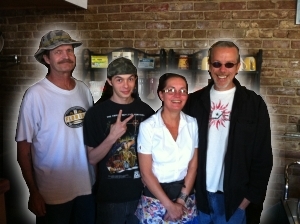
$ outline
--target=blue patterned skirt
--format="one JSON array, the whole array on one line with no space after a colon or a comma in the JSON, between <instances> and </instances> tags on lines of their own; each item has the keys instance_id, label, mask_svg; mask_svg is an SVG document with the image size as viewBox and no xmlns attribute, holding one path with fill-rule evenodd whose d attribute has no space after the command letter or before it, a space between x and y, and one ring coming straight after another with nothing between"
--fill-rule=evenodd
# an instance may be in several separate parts
<instances>
[{"instance_id":1,"label":"blue patterned skirt","mask_svg":"<svg viewBox=\"0 0 300 224\"><path fill-rule=\"evenodd\" d=\"M186 202L186 206L188 210L183 216L182 219L176 222L168 221L164 221L164 216L166 212L166 210L159 200L151 197L149 197L142 195L135 213L138 218L139 219L141 224L154 224L152 223L159 224L186 224L193 223L193 221L196 217L197 215L197 211L195 199L195 194L191 194L193 195L189 195Z\"/></svg>"}]
</instances>

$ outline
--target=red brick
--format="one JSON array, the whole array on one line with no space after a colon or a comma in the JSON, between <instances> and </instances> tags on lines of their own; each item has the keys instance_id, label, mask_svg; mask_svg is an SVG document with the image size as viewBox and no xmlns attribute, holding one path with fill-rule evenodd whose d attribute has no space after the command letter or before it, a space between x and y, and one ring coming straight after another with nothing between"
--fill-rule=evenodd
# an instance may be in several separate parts
<instances>
[{"instance_id":1,"label":"red brick","mask_svg":"<svg viewBox=\"0 0 300 224\"><path fill-rule=\"evenodd\" d=\"M91 23L78 23L77 26L78 30L94 30L98 29L98 23L94 22L94 23L89 22Z\"/></svg>"},{"instance_id":2,"label":"red brick","mask_svg":"<svg viewBox=\"0 0 300 224\"><path fill-rule=\"evenodd\" d=\"M189 48L198 50L201 49L206 48L207 45L206 41L196 40L186 40L188 41L183 41L184 48Z\"/></svg>"},{"instance_id":3,"label":"red brick","mask_svg":"<svg viewBox=\"0 0 300 224\"><path fill-rule=\"evenodd\" d=\"M278 1L276 2L278 10L279 9L296 9L296 6L295 1L290 1L284 0L282 1Z\"/></svg>"},{"instance_id":4,"label":"red brick","mask_svg":"<svg viewBox=\"0 0 300 224\"><path fill-rule=\"evenodd\" d=\"M259 15L259 18L262 19L269 19L267 20L276 19L283 19L288 18L289 12L290 11L286 10L278 9L280 10L265 11L261 11Z\"/></svg>"},{"instance_id":5,"label":"red brick","mask_svg":"<svg viewBox=\"0 0 300 224\"><path fill-rule=\"evenodd\" d=\"M98 28L101 30L107 30L112 29L110 30L121 29L122 27L122 23L120 22L111 22L107 23L109 22L104 23L104 21L102 24L102 22L98 24Z\"/></svg>"},{"instance_id":6,"label":"red brick","mask_svg":"<svg viewBox=\"0 0 300 224\"><path fill-rule=\"evenodd\" d=\"M235 1L233 2L220 2L220 10L245 10L246 8L246 4L248 3L244 2L241 2Z\"/></svg>"},{"instance_id":7,"label":"red brick","mask_svg":"<svg viewBox=\"0 0 300 224\"><path fill-rule=\"evenodd\" d=\"M269 78L261 77L260 81L261 83L261 85L272 86L281 86L281 84L282 84L280 79L276 78Z\"/></svg>"},{"instance_id":8,"label":"red brick","mask_svg":"<svg viewBox=\"0 0 300 224\"><path fill-rule=\"evenodd\" d=\"M171 29L195 29L196 27L196 22L194 21L173 21L175 22L171 22Z\"/></svg>"},{"instance_id":9,"label":"red brick","mask_svg":"<svg viewBox=\"0 0 300 224\"><path fill-rule=\"evenodd\" d=\"M202 3L194 3L194 11L208 11L215 10L215 11L219 10L219 4L214 2L204 2Z\"/></svg>"},{"instance_id":10,"label":"red brick","mask_svg":"<svg viewBox=\"0 0 300 224\"><path fill-rule=\"evenodd\" d=\"M144 7L144 11L147 12L156 12L169 11L169 4L165 3L160 3L162 4L145 4Z\"/></svg>"},{"instance_id":11,"label":"red brick","mask_svg":"<svg viewBox=\"0 0 300 224\"><path fill-rule=\"evenodd\" d=\"M222 11L217 13L213 12L204 12L204 16L205 20L226 20L228 19L229 21L232 17L232 12L228 11Z\"/></svg>"},{"instance_id":12,"label":"red brick","mask_svg":"<svg viewBox=\"0 0 300 224\"><path fill-rule=\"evenodd\" d=\"M140 5L137 4L133 5L121 5L121 12L127 12L131 13L136 12L142 12L143 10L143 5Z\"/></svg>"},{"instance_id":13,"label":"red brick","mask_svg":"<svg viewBox=\"0 0 300 224\"><path fill-rule=\"evenodd\" d=\"M268 105L273 104L278 104L279 100L279 97L275 96L267 96L266 95L265 100Z\"/></svg>"},{"instance_id":14,"label":"red brick","mask_svg":"<svg viewBox=\"0 0 300 224\"><path fill-rule=\"evenodd\" d=\"M182 38L184 38L189 39L194 38L194 32L191 30L186 30L188 31L183 31L182 34Z\"/></svg>"},{"instance_id":15,"label":"red brick","mask_svg":"<svg viewBox=\"0 0 300 224\"><path fill-rule=\"evenodd\" d=\"M144 22L127 22L122 24L122 29L130 29L134 30L139 29L145 29L146 27Z\"/></svg>"},{"instance_id":16,"label":"red brick","mask_svg":"<svg viewBox=\"0 0 300 224\"><path fill-rule=\"evenodd\" d=\"M193 10L193 4L192 2L189 2L185 3L170 3L169 6L169 11L189 11Z\"/></svg>"},{"instance_id":17,"label":"red brick","mask_svg":"<svg viewBox=\"0 0 300 224\"><path fill-rule=\"evenodd\" d=\"M147 22L146 24L146 28L149 29L168 29L170 28L170 24L167 22Z\"/></svg>"},{"instance_id":18,"label":"red brick","mask_svg":"<svg viewBox=\"0 0 300 224\"><path fill-rule=\"evenodd\" d=\"M109 14L108 17L108 21L130 21L130 14L126 13L121 13L123 14Z\"/></svg>"},{"instance_id":19,"label":"red brick","mask_svg":"<svg viewBox=\"0 0 300 224\"><path fill-rule=\"evenodd\" d=\"M222 21L197 21L196 26L197 29L201 29L205 30L220 28L222 27Z\"/></svg>"},{"instance_id":20,"label":"red brick","mask_svg":"<svg viewBox=\"0 0 300 224\"><path fill-rule=\"evenodd\" d=\"M97 13L103 14L106 13L117 13L121 12L120 6L118 5L112 5L114 6L108 5L102 5L98 7L97 8ZM89 5L91 4L89 3L88 3Z\"/></svg>"},{"instance_id":21,"label":"red brick","mask_svg":"<svg viewBox=\"0 0 300 224\"><path fill-rule=\"evenodd\" d=\"M157 18L157 20L179 20L180 18L179 16L181 15L177 12L159 12L155 14Z\"/></svg>"},{"instance_id":22,"label":"red brick","mask_svg":"<svg viewBox=\"0 0 300 224\"><path fill-rule=\"evenodd\" d=\"M183 12L181 13L180 14L180 20L201 20L205 17L204 16L203 12Z\"/></svg>"},{"instance_id":23,"label":"red brick","mask_svg":"<svg viewBox=\"0 0 300 224\"><path fill-rule=\"evenodd\" d=\"M135 31L135 35L134 37L138 39L145 39L149 38L153 39L157 39L158 36L157 31L147 30L137 30Z\"/></svg>"},{"instance_id":24,"label":"red brick","mask_svg":"<svg viewBox=\"0 0 300 224\"><path fill-rule=\"evenodd\" d=\"M292 30L288 32L288 36L287 37L291 39L300 39L300 31L298 30Z\"/></svg>"},{"instance_id":25,"label":"red brick","mask_svg":"<svg viewBox=\"0 0 300 224\"><path fill-rule=\"evenodd\" d=\"M134 38L134 31L113 31L113 33L112 37L115 38Z\"/></svg>"},{"instance_id":26,"label":"red brick","mask_svg":"<svg viewBox=\"0 0 300 224\"><path fill-rule=\"evenodd\" d=\"M168 48L166 49L175 48L180 48L184 47L182 45L182 40L167 40L161 41L161 39L158 43L159 48Z\"/></svg>"},{"instance_id":27,"label":"red brick","mask_svg":"<svg viewBox=\"0 0 300 224\"><path fill-rule=\"evenodd\" d=\"M232 13L232 18L235 19L258 19L259 13L259 11L235 11L233 12Z\"/></svg>"},{"instance_id":28,"label":"red brick","mask_svg":"<svg viewBox=\"0 0 300 224\"><path fill-rule=\"evenodd\" d=\"M88 43L88 47L87 45L88 49L90 47L105 47L109 45L109 41L105 40L89 40Z\"/></svg>"},{"instance_id":29,"label":"red brick","mask_svg":"<svg viewBox=\"0 0 300 224\"><path fill-rule=\"evenodd\" d=\"M216 39L220 38L220 31L218 30L208 30L207 33L207 37L212 39Z\"/></svg>"},{"instance_id":30,"label":"red brick","mask_svg":"<svg viewBox=\"0 0 300 224\"><path fill-rule=\"evenodd\" d=\"M266 38L272 38L273 36L273 30L271 29L259 29L261 30L256 29L257 33L258 31L258 36L255 37Z\"/></svg>"},{"instance_id":31,"label":"red brick","mask_svg":"<svg viewBox=\"0 0 300 224\"><path fill-rule=\"evenodd\" d=\"M285 49L290 47L290 42L286 40L287 41L281 40L264 40L263 43L262 47L265 48L281 48Z\"/></svg>"},{"instance_id":32,"label":"red brick","mask_svg":"<svg viewBox=\"0 0 300 224\"><path fill-rule=\"evenodd\" d=\"M194 37L197 38L206 38L206 30L194 30Z\"/></svg>"},{"instance_id":33,"label":"red brick","mask_svg":"<svg viewBox=\"0 0 300 224\"><path fill-rule=\"evenodd\" d=\"M163 47L158 46L158 45L157 41L135 41L134 46L136 48L159 48L157 47L161 48Z\"/></svg>"},{"instance_id":34,"label":"red brick","mask_svg":"<svg viewBox=\"0 0 300 224\"><path fill-rule=\"evenodd\" d=\"M136 21L135 20L139 21L144 20L144 21L146 20L150 20L152 21L156 19L156 15L152 13L134 13L130 15L132 21Z\"/></svg>"},{"instance_id":35,"label":"red brick","mask_svg":"<svg viewBox=\"0 0 300 224\"><path fill-rule=\"evenodd\" d=\"M85 22L89 22L104 21L108 21L108 19L107 15L101 14L92 15L90 14L86 14L88 15L84 15L84 20ZM82 21L83 19L80 20L80 21L76 21L78 22ZM77 20L73 19L73 22Z\"/></svg>"},{"instance_id":36,"label":"red brick","mask_svg":"<svg viewBox=\"0 0 300 224\"><path fill-rule=\"evenodd\" d=\"M287 30L273 30L273 37L276 38L287 38L288 32Z\"/></svg>"},{"instance_id":37,"label":"red brick","mask_svg":"<svg viewBox=\"0 0 300 224\"><path fill-rule=\"evenodd\" d=\"M267 94L270 95L277 95L281 96L284 95L295 96L295 89L286 87L268 87ZM290 108L286 108L287 110Z\"/></svg>"},{"instance_id":38,"label":"red brick","mask_svg":"<svg viewBox=\"0 0 300 224\"><path fill-rule=\"evenodd\" d=\"M247 4L247 9L257 9L261 10L266 9L275 9L276 7L276 6L275 2L271 1L248 1Z\"/></svg>"},{"instance_id":39,"label":"red brick","mask_svg":"<svg viewBox=\"0 0 300 224\"><path fill-rule=\"evenodd\" d=\"M118 48L129 47L134 47L133 44L133 40L111 40L110 43L110 47Z\"/></svg>"}]
</instances>

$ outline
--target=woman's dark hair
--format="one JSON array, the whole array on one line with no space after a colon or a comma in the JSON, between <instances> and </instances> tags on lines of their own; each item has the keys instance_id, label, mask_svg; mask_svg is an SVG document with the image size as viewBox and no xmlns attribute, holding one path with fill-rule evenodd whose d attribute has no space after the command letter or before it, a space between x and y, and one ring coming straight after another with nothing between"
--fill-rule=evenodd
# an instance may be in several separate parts
<instances>
[{"instance_id":1,"label":"woman's dark hair","mask_svg":"<svg viewBox=\"0 0 300 224\"><path fill-rule=\"evenodd\" d=\"M102 102L111 98L113 94L113 89L111 85L109 84L107 80L106 80L102 93L102 94L100 98L95 104L101 103ZM140 99L138 91L138 77L137 77L134 89L131 95L134 99ZM111 77L107 78L110 80L113 78Z\"/></svg>"},{"instance_id":2,"label":"woman's dark hair","mask_svg":"<svg viewBox=\"0 0 300 224\"><path fill-rule=\"evenodd\" d=\"M159 81L157 90L157 94L160 99L159 92L162 91L163 91L166 86L167 82L168 79L173 78L180 78L184 80L186 85L186 89L188 90L188 84L186 78L184 76L174 73L166 73L162 75L159 79Z\"/></svg>"}]
</instances>

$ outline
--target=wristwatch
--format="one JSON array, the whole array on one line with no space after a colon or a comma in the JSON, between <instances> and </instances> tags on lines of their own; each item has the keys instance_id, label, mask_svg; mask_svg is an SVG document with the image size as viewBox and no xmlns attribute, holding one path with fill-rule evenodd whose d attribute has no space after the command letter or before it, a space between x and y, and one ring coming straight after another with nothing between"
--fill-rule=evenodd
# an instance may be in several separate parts
<instances>
[{"instance_id":1,"label":"wristwatch","mask_svg":"<svg viewBox=\"0 0 300 224\"><path fill-rule=\"evenodd\" d=\"M187 201L188 195L182 192L181 191L178 197L179 198L183 200L185 203Z\"/></svg>"}]
</instances>

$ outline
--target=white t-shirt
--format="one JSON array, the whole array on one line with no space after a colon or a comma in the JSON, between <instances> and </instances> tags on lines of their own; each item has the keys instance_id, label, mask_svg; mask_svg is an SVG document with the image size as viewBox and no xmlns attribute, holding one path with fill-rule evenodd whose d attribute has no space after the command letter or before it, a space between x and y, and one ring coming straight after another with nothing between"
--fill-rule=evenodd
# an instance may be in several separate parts
<instances>
[{"instance_id":1,"label":"white t-shirt","mask_svg":"<svg viewBox=\"0 0 300 224\"><path fill-rule=\"evenodd\" d=\"M207 155L206 172L206 181L207 191L212 192L223 191L224 169L224 160L226 152L228 140L229 129L230 121L230 117L234 95L236 89L235 87L229 90L225 91L218 91L214 89L213 85L210 92L211 106L211 110L209 120L208 143Z\"/></svg>"},{"instance_id":2,"label":"white t-shirt","mask_svg":"<svg viewBox=\"0 0 300 224\"><path fill-rule=\"evenodd\" d=\"M198 147L198 128L196 119L189 116L181 112L180 115L180 120L177 140L175 141L165 125L161 117L161 108L158 112L140 124L137 142L138 146L137 149L139 153L147 154L151 154L153 162L152 167L152 171L160 183L167 183L177 181L184 179L187 173L188 165L194 154L194 150Z\"/></svg>"},{"instance_id":3,"label":"white t-shirt","mask_svg":"<svg viewBox=\"0 0 300 224\"><path fill-rule=\"evenodd\" d=\"M76 85L74 89L70 91L61 89L52 83L46 78L45 78L35 84L26 91L20 108L15 141L21 141L25 140L32 144L32 157L35 177L39 191L47 204L60 204L71 200L78 196L83 195L91 194L91 187L94 182L94 175L92 167L88 162L87 158L87 154L83 140L82 126L84 117L86 112L93 104L92 96L88 88L83 82L76 80Z\"/></svg>"}]
</instances>

